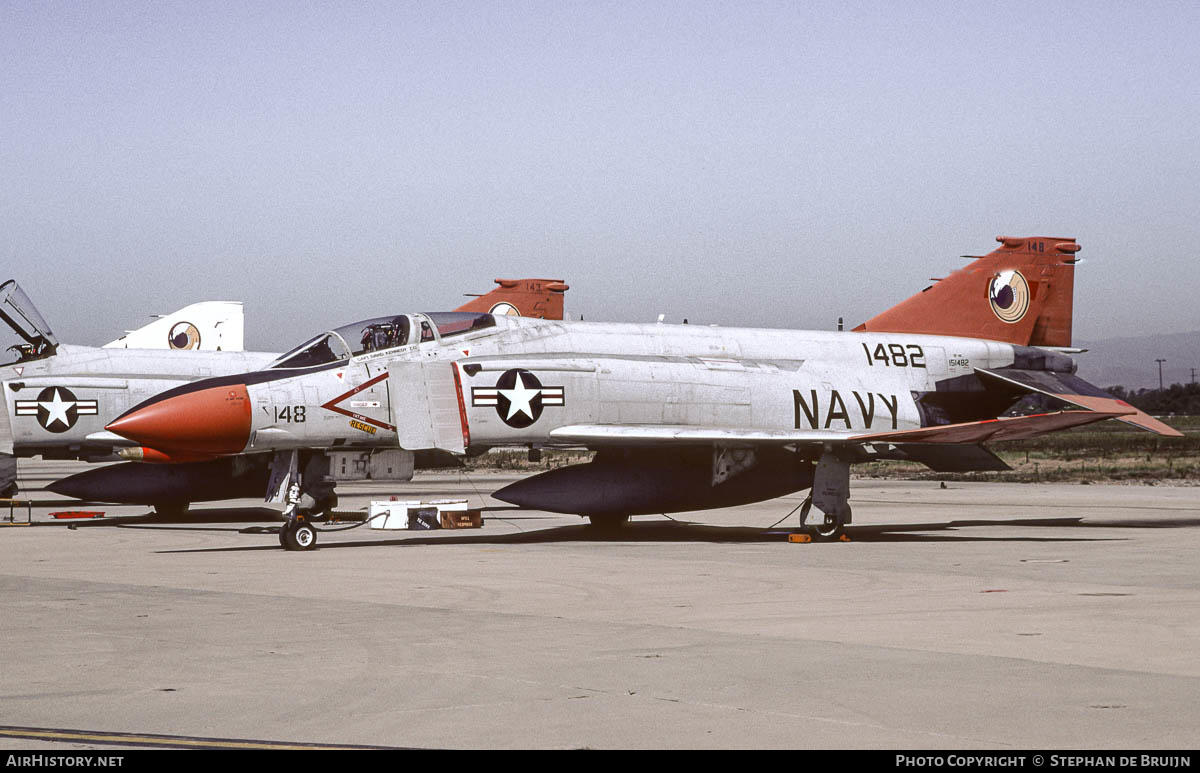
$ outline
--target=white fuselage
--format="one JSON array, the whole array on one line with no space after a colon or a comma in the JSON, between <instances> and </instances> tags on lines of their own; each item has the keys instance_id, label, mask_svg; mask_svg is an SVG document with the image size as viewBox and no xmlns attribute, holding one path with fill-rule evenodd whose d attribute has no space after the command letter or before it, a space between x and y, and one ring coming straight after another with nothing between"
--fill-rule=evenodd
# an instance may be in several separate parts
<instances>
[{"instance_id":1,"label":"white fuselage","mask_svg":"<svg viewBox=\"0 0 1200 773\"><path fill-rule=\"evenodd\" d=\"M422 385L398 377L403 365L456 361L461 388L462 410L472 446L554 445L551 431L567 425L678 425L696 428L736 428L769 431L805 429L853 431L913 429L922 425L915 397L938 389L938 383L973 374L975 368L996 368L1014 364L1012 345L976 339L918 335L709 327L686 325L565 322L499 317L496 327L361 356L320 371L285 375L248 386L254 410L248 451L272 448L352 446L396 447L407 417L395 412L405 401L397 390L421 389ZM500 376L515 369L526 373L516 385L500 384ZM536 407L528 402L533 391L540 400Z\"/></svg>"}]
</instances>

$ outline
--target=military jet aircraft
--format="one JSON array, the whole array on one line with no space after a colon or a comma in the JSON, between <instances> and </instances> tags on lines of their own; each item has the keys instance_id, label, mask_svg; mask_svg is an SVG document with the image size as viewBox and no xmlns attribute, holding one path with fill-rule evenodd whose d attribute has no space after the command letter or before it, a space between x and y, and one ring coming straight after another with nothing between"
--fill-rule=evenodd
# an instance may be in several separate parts
<instances>
[{"instance_id":1,"label":"military jet aircraft","mask_svg":"<svg viewBox=\"0 0 1200 773\"><path fill-rule=\"evenodd\" d=\"M273 497L287 484L304 486L297 449L325 449L328 454L383 453L395 458L431 450L463 455L497 447L586 447L596 452L592 461L532 476L495 492L494 497L521 507L584 515L595 525L618 526L632 515L688 511L749 503L811 488L800 522L818 538L835 539L851 521L849 465L871 459L913 459L939 471L996 470L1007 466L982 443L1027 437L1112 418L1170 437L1178 432L1077 377L1070 349L1074 267L1080 247L1072 238L999 238L1001 246L850 332L830 332L535 320L484 314L404 314L364 321L318 335L258 372L199 381L155 395L108 425L108 430L165 454L219 457L275 450ZM312 548L317 534L306 518L307 504L291 497L281 541L290 549ZM1033 416L1003 416L1022 396L1049 395L1070 408ZM822 514L808 523L812 506Z\"/></svg>"},{"instance_id":2,"label":"military jet aircraft","mask_svg":"<svg viewBox=\"0 0 1200 773\"><path fill-rule=\"evenodd\" d=\"M162 512L179 512L190 501L260 495L266 484L266 465L260 458L211 460L184 453L168 454L138 445L105 430L103 426L133 406L162 391L194 380L265 368L279 353L241 351L244 343L241 303L211 302L191 305L99 348L61 344L21 288L12 280L0 285L0 317L17 340L0 361L0 384L5 410L0 412L0 493L10 494L15 490L16 456L107 461L119 459L180 464L108 466L52 483L49 490L72 496L100 501L153 505ZM493 291L470 301L461 308L508 314L515 312L561 319L566 285L560 280L534 279L502 280Z\"/></svg>"},{"instance_id":3,"label":"military jet aircraft","mask_svg":"<svg viewBox=\"0 0 1200 773\"><path fill-rule=\"evenodd\" d=\"M159 359L190 363L199 377L212 375L215 371L203 365L214 359L210 352L225 352L226 372L262 366L272 355L240 355L243 347L243 310L240 302L209 301L192 304L168 315L158 315L154 321L98 348L62 345L15 280L0 284L0 319L8 325L7 346L0 360L0 379L6 378L12 398L0 413L0 496L16 494L15 446L20 448L22 457L45 453L48 458L87 458L112 454L111 444L96 443L86 435L100 433L108 418L153 393L153 383L120 404L118 410L100 411L102 389L127 391L127 385L106 378L106 366L117 360L130 370ZM205 354L167 358L165 349ZM146 350L140 353L108 353L101 349L128 349ZM91 428L86 433L76 428L81 419ZM162 389L181 382L181 378L160 384ZM129 445L123 439L110 436L119 445ZM158 373L162 369L142 370L145 374Z\"/></svg>"}]
</instances>

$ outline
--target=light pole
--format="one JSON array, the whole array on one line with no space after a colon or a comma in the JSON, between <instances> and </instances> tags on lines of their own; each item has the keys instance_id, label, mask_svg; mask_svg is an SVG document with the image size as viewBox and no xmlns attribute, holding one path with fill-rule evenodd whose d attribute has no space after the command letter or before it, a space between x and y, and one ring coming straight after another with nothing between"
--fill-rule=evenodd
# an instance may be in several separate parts
<instances>
[{"instance_id":1,"label":"light pole","mask_svg":"<svg viewBox=\"0 0 1200 773\"><path fill-rule=\"evenodd\" d=\"M1167 360L1160 358L1155 360L1158 364L1159 370L1160 392L1164 388L1163 383L1163 379L1162 364Z\"/></svg>"}]
</instances>

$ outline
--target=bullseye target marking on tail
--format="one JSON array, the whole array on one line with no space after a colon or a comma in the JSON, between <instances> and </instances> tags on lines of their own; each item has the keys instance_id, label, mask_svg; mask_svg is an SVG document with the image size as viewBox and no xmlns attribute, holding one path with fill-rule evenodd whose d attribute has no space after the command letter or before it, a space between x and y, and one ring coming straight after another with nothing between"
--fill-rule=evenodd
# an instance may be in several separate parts
<instances>
[{"instance_id":1,"label":"bullseye target marking on tail","mask_svg":"<svg viewBox=\"0 0 1200 773\"><path fill-rule=\"evenodd\" d=\"M176 350L192 350L200 347L200 333L196 326L188 322L179 322L172 327L168 336L168 343L170 348Z\"/></svg>"},{"instance_id":2,"label":"bullseye target marking on tail","mask_svg":"<svg viewBox=\"0 0 1200 773\"><path fill-rule=\"evenodd\" d=\"M1008 323L1017 323L1026 315L1030 304L1030 291L1028 283L1022 274L1014 269L998 273L990 282L988 291L990 304L993 312L1001 321Z\"/></svg>"},{"instance_id":3,"label":"bullseye target marking on tail","mask_svg":"<svg viewBox=\"0 0 1200 773\"><path fill-rule=\"evenodd\" d=\"M513 304L506 302L501 302L491 306L490 313L499 315L512 316L521 316L520 312Z\"/></svg>"}]
</instances>

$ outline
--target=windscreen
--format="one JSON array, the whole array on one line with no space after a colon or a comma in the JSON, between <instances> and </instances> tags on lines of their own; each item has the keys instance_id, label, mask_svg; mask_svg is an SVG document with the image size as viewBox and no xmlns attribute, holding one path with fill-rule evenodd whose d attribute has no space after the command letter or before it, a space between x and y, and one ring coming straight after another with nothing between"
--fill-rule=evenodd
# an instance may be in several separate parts
<instances>
[{"instance_id":1,"label":"windscreen","mask_svg":"<svg viewBox=\"0 0 1200 773\"><path fill-rule=\"evenodd\" d=\"M313 338L281 356L268 369L283 369L306 368L346 359L350 357L349 349L344 341L334 332L327 332Z\"/></svg>"}]
</instances>

